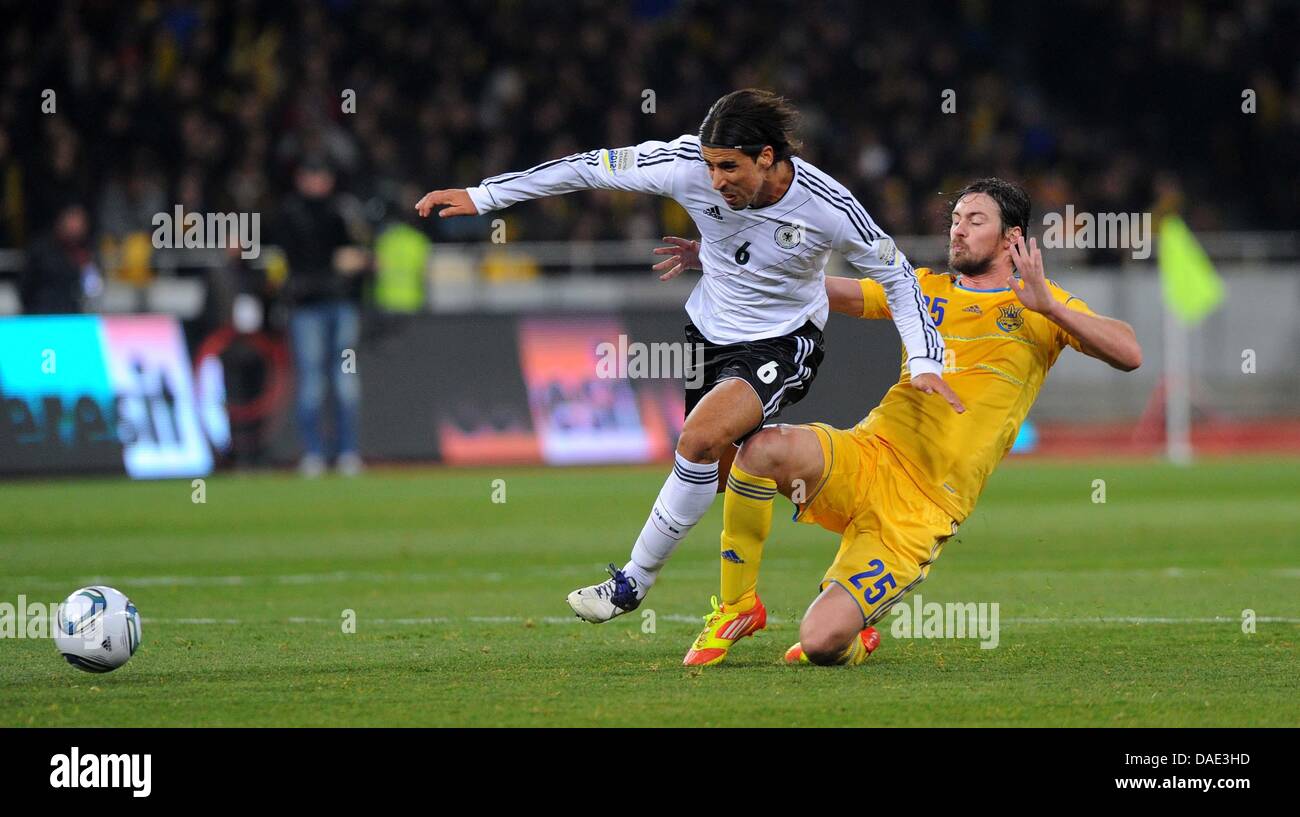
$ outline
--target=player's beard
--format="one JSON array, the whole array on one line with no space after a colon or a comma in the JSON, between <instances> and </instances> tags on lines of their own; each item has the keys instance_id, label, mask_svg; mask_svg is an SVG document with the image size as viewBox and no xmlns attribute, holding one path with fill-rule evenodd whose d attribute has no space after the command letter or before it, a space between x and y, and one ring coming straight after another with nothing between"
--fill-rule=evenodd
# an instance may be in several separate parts
<instances>
[{"instance_id":1,"label":"player's beard","mask_svg":"<svg viewBox=\"0 0 1300 817\"><path fill-rule=\"evenodd\" d=\"M972 277L977 277L989 271L994 261L994 253L992 252L981 258L972 255L968 246L963 256L958 258L950 247L949 256L949 267L960 274Z\"/></svg>"}]
</instances>

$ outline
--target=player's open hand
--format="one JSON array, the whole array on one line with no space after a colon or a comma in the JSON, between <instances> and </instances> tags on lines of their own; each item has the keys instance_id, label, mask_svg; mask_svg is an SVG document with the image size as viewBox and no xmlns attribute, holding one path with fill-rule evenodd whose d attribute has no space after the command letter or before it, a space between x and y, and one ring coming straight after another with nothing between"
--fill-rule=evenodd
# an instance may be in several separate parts
<instances>
[{"instance_id":1,"label":"player's open hand","mask_svg":"<svg viewBox=\"0 0 1300 817\"><path fill-rule=\"evenodd\" d=\"M426 194L416 203L415 208L421 217L427 217L435 208L439 208L438 215L443 218L466 215L477 215L478 212L466 189L433 190Z\"/></svg>"},{"instance_id":2,"label":"player's open hand","mask_svg":"<svg viewBox=\"0 0 1300 817\"><path fill-rule=\"evenodd\" d=\"M924 373L911 378L911 386L927 394L938 394L944 397L952 407L954 411L960 414L965 412L964 406L960 399L946 382L938 375L930 373Z\"/></svg>"},{"instance_id":3,"label":"player's open hand","mask_svg":"<svg viewBox=\"0 0 1300 817\"><path fill-rule=\"evenodd\" d=\"M670 280L688 269L702 269L699 257L700 242L673 236L666 236L661 239L671 245L658 247L653 250L654 255L666 255L670 257L654 265L652 270L664 272L659 276L659 280L664 281Z\"/></svg>"},{"instance_id":4,"label":"player's open hand","mask_svg":"<svg viewBox=\"0 0 1300 817\"><path fill-rule=\"evenodd\" d=\"M1027 248L1023 237L1017 237L1010 247L1013 262L1020 275L1019 280L1013 277L1010 282L1010 287L1018 299L1031 311L1048 314L1056 302L1047 286L1042 256L1035 239L1030 239Z\"/></svg>"}]
</instances>

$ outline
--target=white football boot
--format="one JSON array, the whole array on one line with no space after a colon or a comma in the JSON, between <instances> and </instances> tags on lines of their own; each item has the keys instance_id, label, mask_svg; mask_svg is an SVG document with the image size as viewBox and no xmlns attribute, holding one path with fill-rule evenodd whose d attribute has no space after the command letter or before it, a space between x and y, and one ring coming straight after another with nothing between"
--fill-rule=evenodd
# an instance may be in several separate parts
<instances>
[{"instance_id":1,"label":"white football boot","mask_svg":"<svg viewBox=\"0 0 1300 817\"><path fill-rule=\"evenodd\" d=\"M578 589L570 593L567 598L568 603L578 617L590 623L602 623L637 608L641 602L636 593L636 580L623 574L612 562L607 569L611 577L602 583Z\"/></svg>"}]
</instances>

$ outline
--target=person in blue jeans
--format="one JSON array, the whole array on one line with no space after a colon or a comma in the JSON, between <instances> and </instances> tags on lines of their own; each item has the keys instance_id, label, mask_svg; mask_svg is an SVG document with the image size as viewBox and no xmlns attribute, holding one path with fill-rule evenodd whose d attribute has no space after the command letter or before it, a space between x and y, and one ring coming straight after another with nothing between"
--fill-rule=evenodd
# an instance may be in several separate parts
<instances>
[{"instance_id":1,"label":"person in blue jeans","mask_svg":"<svg viewBox=\"0 0 1300 817\"><path fill-rule=\"evenodd\" d=\"M357 432L361 398L357 353L360 336L360 274L369 265L366 253L353 245L346 223L333 197L335 177L328 165L311 159L302 162L295 175L295 192L287 197L278 218L276 236L289 266L288 293L291 305L289 325L296 379L296 421L304 451L298 469L306 477L320 476L326 468L327 445L322 433L322 417L328 396L333 398L336 466L344 475L356 475L362 468Z\"/></svg>"}]
</instances>

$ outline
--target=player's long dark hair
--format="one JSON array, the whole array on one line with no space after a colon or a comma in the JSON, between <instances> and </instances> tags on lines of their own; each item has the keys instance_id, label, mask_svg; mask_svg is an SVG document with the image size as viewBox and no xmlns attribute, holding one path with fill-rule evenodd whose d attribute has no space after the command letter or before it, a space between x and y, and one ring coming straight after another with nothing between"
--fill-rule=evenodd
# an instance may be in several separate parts
<instances>
[{"instance_id":1,"label":"player's long dark hair","mask_svg":"<svg viewBox=\"0 0 1300 817\"><path fill-rule=\"evenodd\" d=\"M700 126L699 137L704 146L739 148L748 156L757 157L765 146L772 146L777 163L799 153L803 144L794 136L799 117L798 111L784 98L763 90L748 88L731 92L718 99L711 107Z\"/></svg>"}]
</instances>

